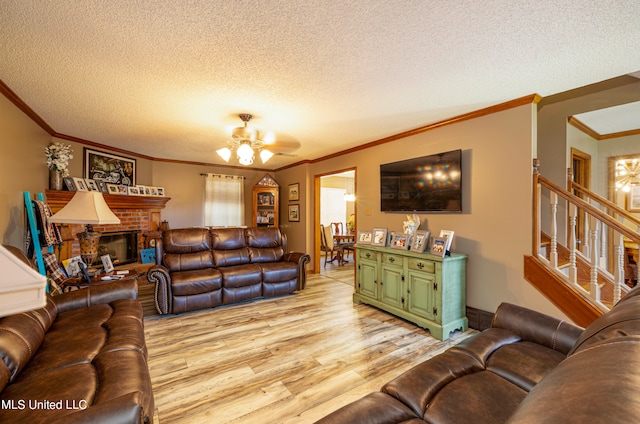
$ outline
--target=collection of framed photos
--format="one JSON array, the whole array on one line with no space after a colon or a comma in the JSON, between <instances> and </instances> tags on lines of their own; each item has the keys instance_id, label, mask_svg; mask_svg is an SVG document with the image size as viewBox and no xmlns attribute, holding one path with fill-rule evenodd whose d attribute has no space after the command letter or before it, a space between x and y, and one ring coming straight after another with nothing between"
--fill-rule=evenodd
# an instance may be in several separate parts
<instances>
[{"instance_id":1,"label":"collection of framed photos","mask_svg":"<svg viewBox=\"0 0 640 424\"><path fill-rule=\"evenodd\" d=\"M288 204L288 218L289 222L300 222L300 204ZM300 188L299 183L295 183L288 186L288 202L300 201Z\"/></svg>"},{"instance_id":2,"label":"collection of framed photos","mask_svg":"<svg viewBox=\"0 0 640 424\"><path fill-rule=\"evenodd\" d=\"M131 186L119 185L105 182L104 180L98 180L75 177L65 177L64 180L65 185L68 191L74 192L79 191L98 191L104 194L140 196L165 196L165 192L163 187L147 186L141 185Z\"/></svg>"},{"instance_id":3,"label":"collection of framed photos","mask_svg":"<svg viewBox=\"0 0 640 424\"><path fill-rule=\"evenodd\" d=\"M441 230L439 237L435 237L429 247L430 231L426 230L417 230L412 234L390 232L385 228L375 228L371 231L359 231L356 240L357 244L368 244L376 246L387 247L402 250L409 250L413 252L423 253L427 251L432 254L443 257L449 254L454 235L454 231L450 230Z\"/></svg>"}]
</instances>

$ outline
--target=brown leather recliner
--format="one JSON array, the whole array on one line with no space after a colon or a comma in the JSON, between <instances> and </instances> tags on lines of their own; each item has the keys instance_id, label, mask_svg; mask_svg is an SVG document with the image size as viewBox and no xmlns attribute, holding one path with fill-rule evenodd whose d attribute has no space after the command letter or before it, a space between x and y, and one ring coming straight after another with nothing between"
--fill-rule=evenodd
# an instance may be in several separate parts
<instances>
[{"instance_id":1,"label":"brown leather recliner","mask_svg":"<svg viewBox=\"0 0 640 424\"><path fill-rule=\"evenodd\" d=\"M335 411L317 423L365 423L372 424L413 423L535 424L542 423L621 423L640 422L640 404L637 400L640 388L640 286L631 291L611 310L593 322L585 330L562 321L515 305L504 303L498 308L491 328L414 367L383 386L380 392L372 393Z\"/></svg>"},{"instance_id":2,"label":"brown leather recliner","mask_svg":"<svg viewBox=\"0 0 640 424\"><path fill-rule=\"evenodd\" d=\"M154 400L147 362L147 351L144 335L142 307L136 299L138 286L135 281L123 281L85 288L54 296L47 295L46 307L0 318L0 423L84 423L88 422L153 423Z\"/></svg>"},{"instance_id":3,"label":"brown leather recliner","mask_svg":"<svg viewBox=\"0 0 640 424\"><path fill-rule=\"evenodd\" d=\"M156 244L156 265L148 270L147 279L156 285L155 295L156 307L160 314L173 314L258 298L287 294L304 288L306 281L306 265L310 259L309 255L298 252L287 252L286 237L278 228L255 227L251 228L233 228L215 229L199 228L177 229L164 231L162 237Z\"/></svg>"}]
</instances>

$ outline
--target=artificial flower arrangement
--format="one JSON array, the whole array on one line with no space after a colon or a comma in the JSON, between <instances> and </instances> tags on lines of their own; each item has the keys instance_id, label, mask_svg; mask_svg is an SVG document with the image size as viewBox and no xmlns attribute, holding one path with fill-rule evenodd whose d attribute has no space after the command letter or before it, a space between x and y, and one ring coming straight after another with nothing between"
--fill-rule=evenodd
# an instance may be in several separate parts
<instances>
[{"instance_id":1,"label":"artificial flower arrangement","mask_svg":"<svg viewBox=\"0 0 640 424\"><path fill-rule=\"evenodd\" d=\"M73 151L70 145L66 145L55 141L45 148L48 170L55 170L61 173L63 177L69 176L68 165L70 160L73 159Z\"/></svg>"}]
</instances>

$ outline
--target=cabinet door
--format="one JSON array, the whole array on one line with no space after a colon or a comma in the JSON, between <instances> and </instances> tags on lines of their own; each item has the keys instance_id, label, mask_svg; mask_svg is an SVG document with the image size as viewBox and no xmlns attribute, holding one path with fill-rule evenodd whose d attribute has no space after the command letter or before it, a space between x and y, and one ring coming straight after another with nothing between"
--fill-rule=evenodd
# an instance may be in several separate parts
<instances>
[{"instance_id":1,"label":"cabinet door","mask_svg":"<svg viewBox=\"0 0 640 424\"><path fill-rule=\"evenodd\" d=\"M434 274L408 270L407 306L407 310L411 313L425 318L438 323L439 321L436 305L437 294L436 279Z\"/></svg>"},{"instance_id":2,"label":"cabinet door","mask_svg":"<svg viewBox=\"0 0 640 424\"><path fill-rule=\"evenodd\" d=\"M403 273L403 268L399 266L389 265L383 264L381 268L381 301L387 304L402 309L404 302L403 292L404 294L403 285L404 280Z\"/></svg>"},{"instance_id":3,"label":"cabinet door","mask_svg":"<svg viewBox=\"0 0 640 424\"><path fill-rule=\"evenodd\" d=\"M378 295L377 270L377 266L376 262L364 260L358 260L356 291L361 294L370 298L377 299Z\"/></svg>"}]
</instances>

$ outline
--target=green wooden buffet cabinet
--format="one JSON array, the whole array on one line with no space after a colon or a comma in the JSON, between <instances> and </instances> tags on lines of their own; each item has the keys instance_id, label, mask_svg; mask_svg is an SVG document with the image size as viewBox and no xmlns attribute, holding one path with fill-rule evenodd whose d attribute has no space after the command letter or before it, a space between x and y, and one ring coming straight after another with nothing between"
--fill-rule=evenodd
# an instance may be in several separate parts
<instances>
[{"instance_id":1,"label":"green wooden buffet cabinet","mask_svg":"<svg viewBox=\"0 0 640 424\"><path fill-rule=\"evenodd\" d=\"M468 321L466 317L466 255L453 253L446 257L440 257L426 253L421 253L377 246L356 244L356 269L355 292L353 296L354 303L363 303L371 305L414 323L430 331L431 335L441 340L448 339L451 331L458 330L465 331L468 327Z\"/></svg>"}]
</instances>

